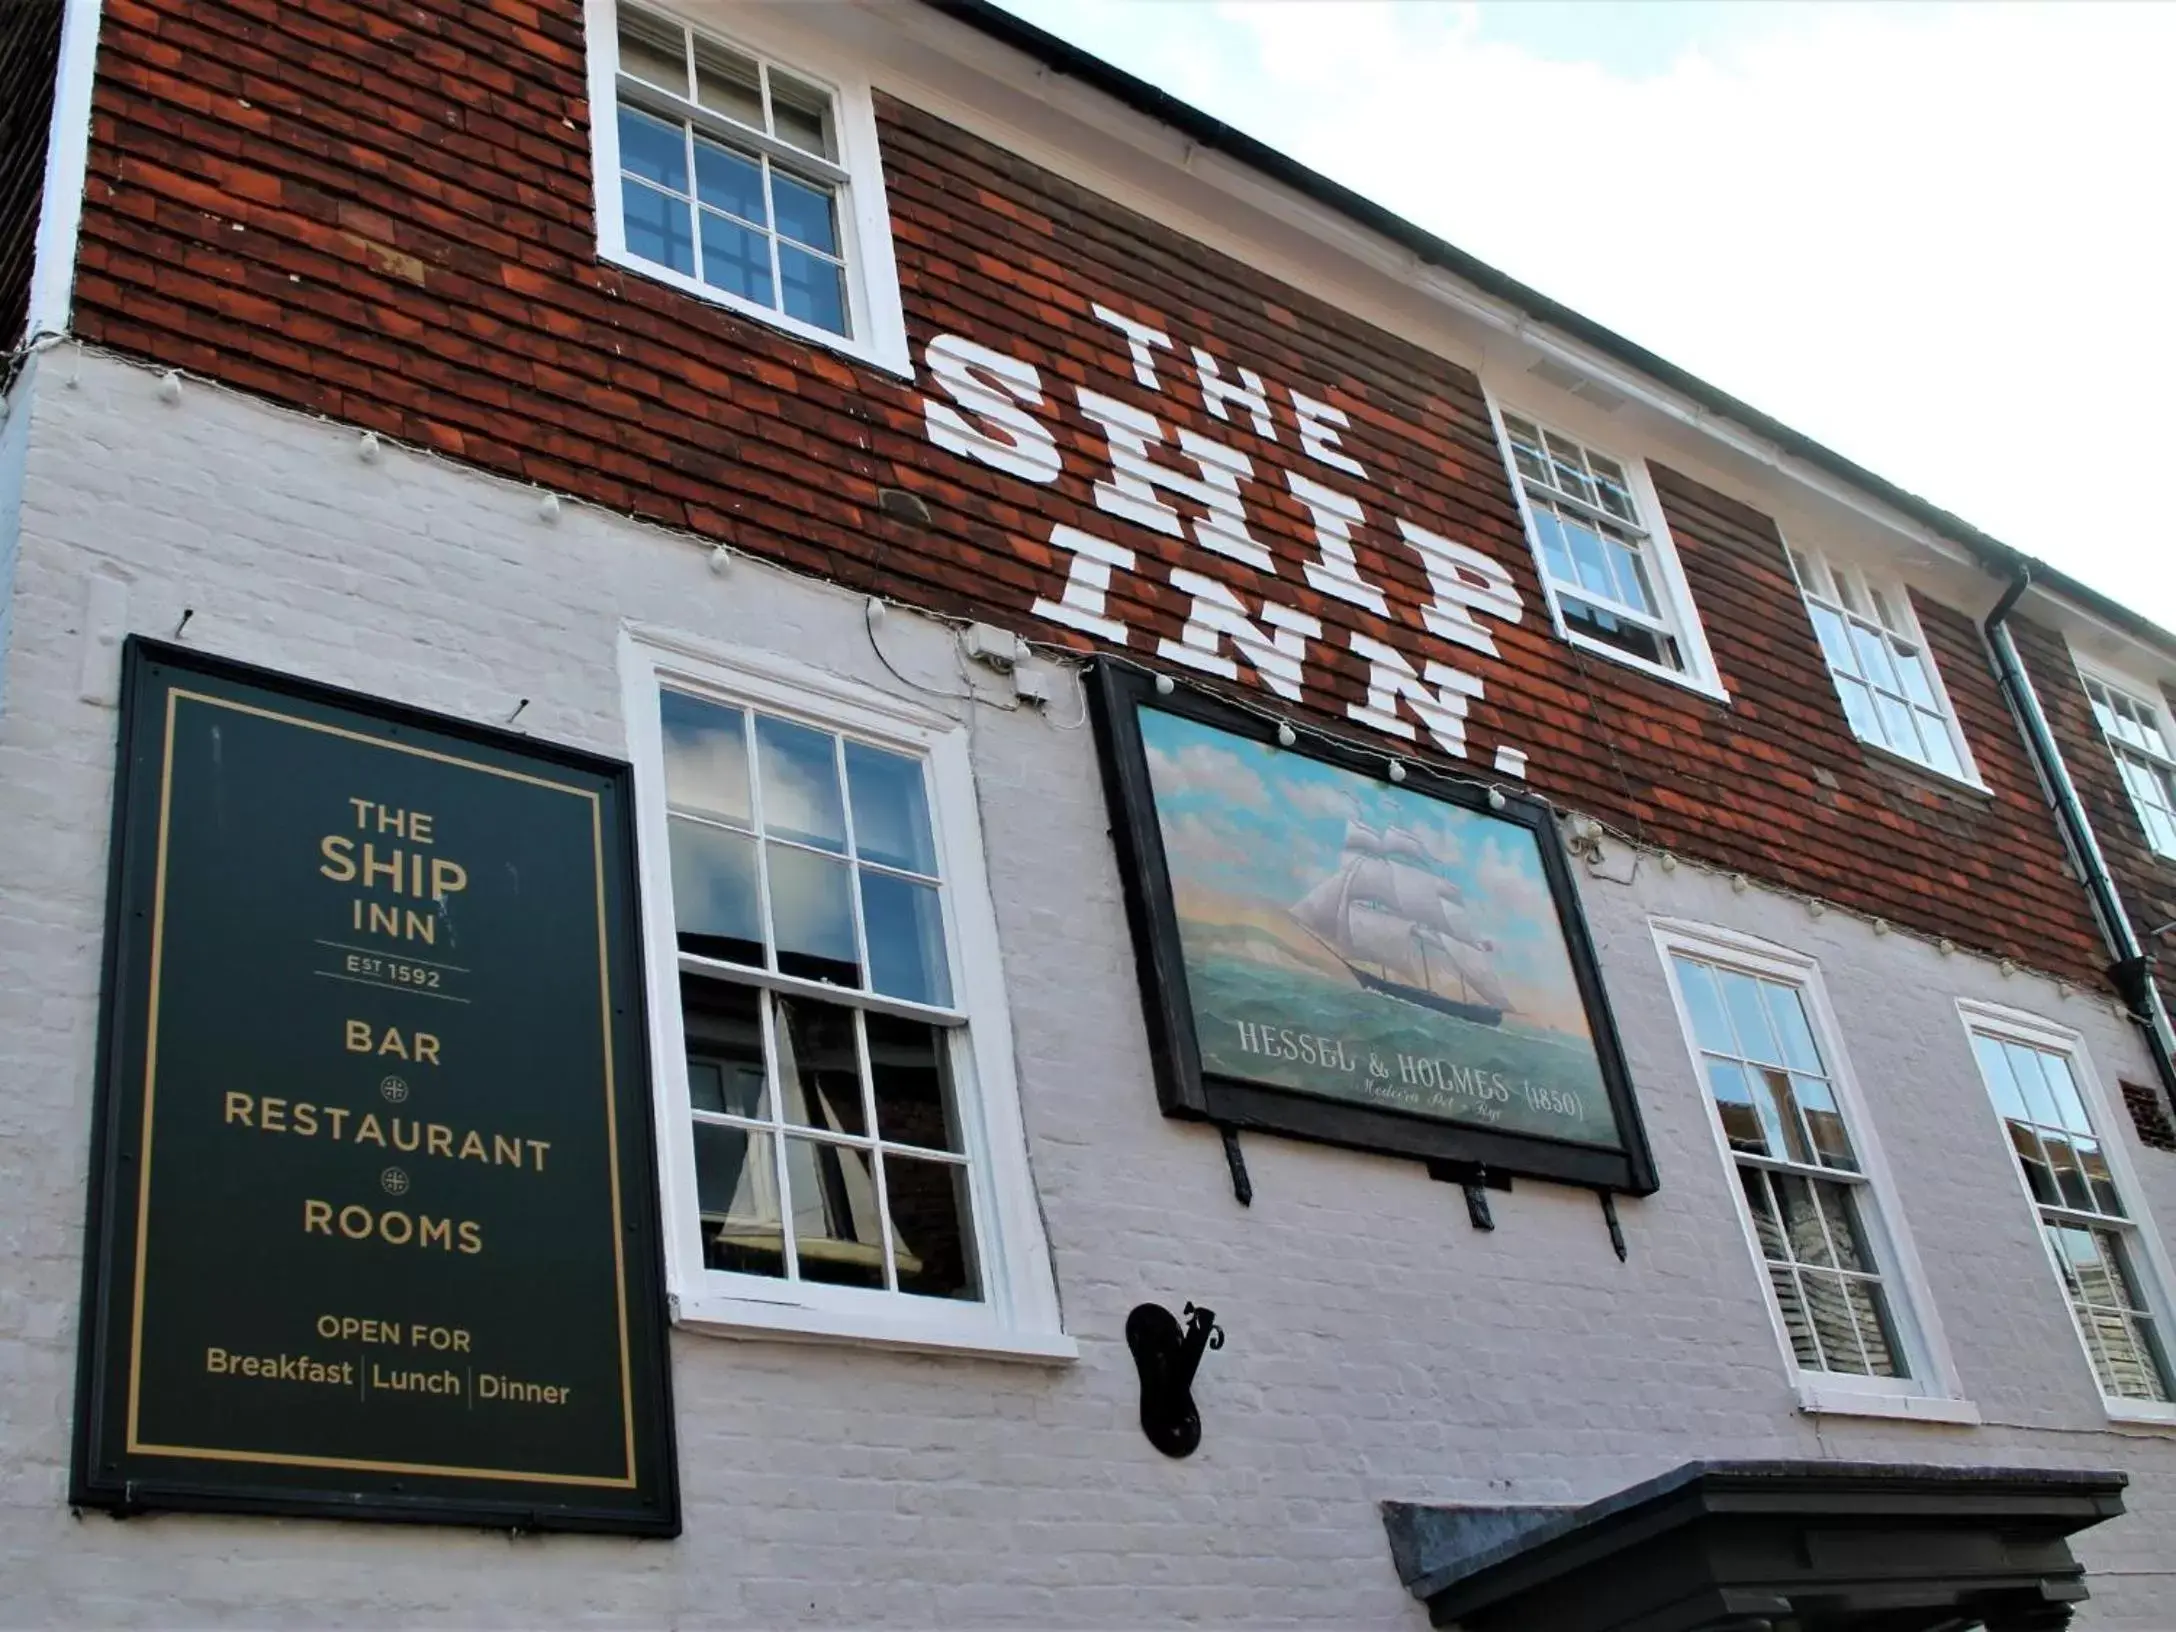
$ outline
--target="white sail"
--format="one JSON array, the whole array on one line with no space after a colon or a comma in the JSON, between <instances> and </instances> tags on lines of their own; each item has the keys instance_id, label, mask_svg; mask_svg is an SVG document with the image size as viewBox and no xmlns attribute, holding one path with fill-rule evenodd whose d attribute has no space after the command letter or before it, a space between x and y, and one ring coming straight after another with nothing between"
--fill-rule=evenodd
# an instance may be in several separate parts
<instances>
[{"instance_id":1,"label":"white sail","mask_svg":"<svg viewBox=\"0 0 2176 1632\"><path fill-rule=\"evenodd\" d=\"M1422 965L1420 944L1412 923L1396 913L1380 911L1364 902L1354 902L1347 911L1345 943L1346 954L1362 965L1380 969L1387 978L1416 987L1426 985L1426 973Z\"/></svg>"},{"instance_id":2,"label":"white sail","mask_svg":"<svg viewBox=\"0 0 2176 1632\"><path fill-rule=\"evenodd\" d=\"M1321 881L1287 909L1288 915L1308 931L1340 951L1344 949L1343 932L1345 898L1350 882L1352 868L1349 860L1344 866Z\"/></svg>"}]
</instances>

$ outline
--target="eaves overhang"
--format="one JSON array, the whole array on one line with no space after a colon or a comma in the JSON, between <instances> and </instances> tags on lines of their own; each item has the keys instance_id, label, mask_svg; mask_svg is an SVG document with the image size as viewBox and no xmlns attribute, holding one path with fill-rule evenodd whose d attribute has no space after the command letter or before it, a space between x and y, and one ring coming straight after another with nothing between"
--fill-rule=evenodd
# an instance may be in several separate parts
<instances>
[{"instance_id":1,"label":"eaves overhang","mask_svg":"<svg viewBox=\"0 0 2176 1632\"><path fill-rule=\"evenodd\" d=\"M2176 634L2039 559L2000 541L1951 512L1895 484L1352 190L1262 142L987 0L923 0L924 4L1165 126L1401 247L1418 259L1649 380L1701 409L1772 445L1781 453L1839 480L1910 521L1961 548L1992 576L2008 582L2028 571L2033 584L2176 660Z\"/></svg>"}]
</instances>

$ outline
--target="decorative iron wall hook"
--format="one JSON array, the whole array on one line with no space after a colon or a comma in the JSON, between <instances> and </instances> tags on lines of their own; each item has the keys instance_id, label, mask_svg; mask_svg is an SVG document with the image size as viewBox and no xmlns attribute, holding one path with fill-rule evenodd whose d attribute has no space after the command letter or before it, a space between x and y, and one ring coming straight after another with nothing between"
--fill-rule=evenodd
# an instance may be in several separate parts
<instances>
[{"instance_id":1,"label":"decorative iron wall hook","mask_svg":"<svg viewBox=\"0 0 2176 1632\"><path fill-rule=\"evenodd\" d=\"M1189 1389L1205 1350L1222 1348L1225 1338L1212 1310L1185 1304L1186 1329L1162 1306L1145 1302L1131 1310L1124 1329L1141 1381L1140 1422L1145 1435L1158 1450L1176 1459L1188 1456L1198 1447L1201 1436L1200 1418Z\"/></svg>"}]
</instances>

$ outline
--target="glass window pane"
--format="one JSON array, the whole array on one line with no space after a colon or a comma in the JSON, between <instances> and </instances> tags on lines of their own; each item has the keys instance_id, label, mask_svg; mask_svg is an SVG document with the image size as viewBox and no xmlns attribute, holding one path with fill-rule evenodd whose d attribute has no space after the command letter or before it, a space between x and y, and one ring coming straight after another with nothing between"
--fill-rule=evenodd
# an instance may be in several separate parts
<instances>
[{"instance_id":1,"label":"glass window pane","mask_svg":"<svg viewBox=\"0 0 2176 1632\"><path fill-rule=\"evenodd\" d=\"M2032 1129L2019 1121L2012 1120L2005 1123L2030 1191L2036 1201L2049 1205L2060 1205L2061 1201L2052 1169Z\"/></svg>"},{"instance_id":2,"label":"glass window pane","mask_svg":"<svg viewBox=\"0 0 2176 1632\"><path fill-rule=\"evenodd\" d=\"M829 733L760 714L755 722L766 834L842 853L845 849L845 829L833 735Z\"/></svg>"},{"instance_id":3,"label":"glass window pane","mask_svg":"<svg viewBox=\"0 0 2176 1632\"><path fill-rule=\"evenodd\" d=\"M1730 970L1717 970L1717 977L1733 1026L1741 1057L1758 1063L1778 1065L1785 1063L1780 1044L1773 1034L1760 990L1760 983L1754 977Z\"/></svg>"},{"instance_id":4,"label":"glass window pane","mask_svg":"<svg viewBox=\"0 0 2176 1632\"><path fill-rule=\"evenodd\" d=\"M1823 606L1809 605L1809 612L1820 645L1831 669L1842 674L1859 676L1860 671L1843 619L1835 612Z\"/></svg>"},{"instance_id":5,"label":"glass window pane","mask_svg":"<svg viewBox=\"0 0 2176 1632\"><path fill-rule=\"evenodd\" d=\"M695 46L697 86L696 101L710 110L759 130L765 128L758 68L755 60L726 46L697 36Z\"/></svg>"},{"instance_id":6,"label":"glass window pane","mask_svg":"<svg viewBox=\"0 0 2176 1632\"><path fill-rule=\"evenodd\" d=\"M867 1135L854 1010L814 1000L779 996L776 1000L779 1077L786 1122L846 1135Z\"/></svg>"},{"instance_id":7,"label":"glass window pane","mask_svg":"<svg viewBox=\"0 0 2176 1632\"><path fill-rule=\"evenodd\" d=\"M1703 1049L1714 1053L1736 1054L1735 1043L1710 966L1679 956L1674 960L1686 1006L1691 1018L1696 1042Z\"/></svg>"},{"instance_id":8,"label":"glass window pane","mask_svg":"<svg viewBox=\"0 0 2176 1632\"><path fill-rule=\"evenodd\" d=\"M2073 1148L2092 1194L2094 1210L2111 1217L2127 1216L2116 1188L2101 1145L2096 1139L2078 1137L2073 1142Z\"/></svg>"},{"instance_id":9,"label":"glass window pane","mask_svg":"<svg viewBox=\"0 0 2176 1632\"><path fill-rule=\"evenodd\" d=\"M769 72L774 134L798 147L834 160L838 157L830 95L816 86L775 68Z\"/></svg>"},{"instance_id":10,"label":"glass window pane","mask_svg":"<svg viewBox=\"0 0 2176 1632\"><path fill-rule=\"evenodd\" d=\"M2038 1056L2044 1078L2055 1106L2059 1125L2077 1134L2091 1135L2093 1130L2068 1061L2059 1054L2039 1052Z\"/></svg>"},{"instance_id":11,"label":"glass window pane","mask_svg":"<svg viewBox=\"0 0 2176 1632\"><path fill-rule=\"evenodd\" d=\"M938 870L929 816L922 761L847 740L844 751L857 855L864 859L933 877Z\"/></svg>"},{"instance_id":12,"label":"glass window pane","mask_svg":"<svg viewBox=\"0 0 2176 1632\"><path fill-rule=\"evenodd\" d=\"M1744 1067L1733 1061L1710 1059L1706 1062L1710 1090L1715 1099L1727 1141L1733 1148L1757 1154L1781 1155L1781 1146L1771 1148L1768 1131L1755 1108L1753 1092Z\"/></svg>"},{"instance_id":13,"label":"glass window pane","mask_svg":"<svg viewBox=\"0 0 2176 1632\"><path fill-rule=\"evenodd\" d=\"M1579 446L1559 437L1544 432L1543 443L1550 460L1552 484L1562 491L1591 504L1596 502L1593 485L1586 471Z\"/></svg>"},{"instance_id":14,"label":"glass window pane","mask_svg":"<svg viewBox=\"0 0 2176 1632\"><path fill-rule=\"evenodd\" d=\"M1842 1374L1867 1375L1871 1369L1860 1347L1856 1314L1844 1277L1812 1269L1799 1271L1807 1306L1807 1315L1819 1339L1829 1370Z\"/></svg>"},{"instance_id":15,"label":"glass window pane","mask_svg":"<svg viewBox=\"0 0 2176 1632\"><path fill-rule=\"evenodd\" d=\"M1856 1205L1847 1185L1814 1181L1810 1186L1822 1213L1836 1261L1842 1269L1871 1273L1876 1267L1864 1243L1859 1229Z\"/></svg>"},{"instance_id":16,"label":"glass window pane","mask_svg":"<svg viewBox=\"0 0 2176 1632\"><path fill-rule=\"evenodd\" d=\"M625 240L629 253L689 275L695 268L689 204L632 179L623 179L622 191Z\"/></svg>"},{"instance_id":17,"label":"glass window pane","mask_svg":"<svg viewBox=\"0 0 2176 1632\"><path fill-rule=\"evenodd\" d=\"M776 1277L785 1275L783 1236L770 1134L699 1121L693 1124L701 1228L706 1266L713 1269Z\"/></svg>"},{"instance_id":18,"label":"glass window pane","mask_svg":"<svg viewBox=\"0 0 2176 1632\"><path fill-rule=\"evenodd\" d=\"M1893 751L1914 759L1923 759L1912 712L1905 704L1884 692L1876 692L1875 699L1880 725L1879 741Z\"/></svg>"},{"instance_id":19,"label":"glass window pane","mask_svg":"<svg viewBox=\"0 0 2176 1632\"><path fill-rule=\"evenodd\" d=\"M1820 1345L1815 1336L1812 1321L1795 1271L1788 1266L1778 1264L1770 1266L1770 1275L1782 1317L1798 1364L1808 1369L1821 1370L1827 1369Z\"/></svg>"},{"instance_id":20,"label":"glass window pane","mask_svg":"<svg viewBox=\"0 0 2176 1632\"><path fill-rule=\"evenodd\" d=\"M1854 735L1864 741L1879 743L1883 741L1883 733L1873 700L1873 693L1861 682L1838 674L1836 678L1838 693Z\"/></svg>"},{"instance_id":21,"label":"glass window pane","mask_svg":"<svg viewBox=\"0 0 2176 1632\"><path fill-rule=\"evenodd\" d=\"M942 1029L923 1023L870 1012L864 1015L879 1137L892 1142L957 1152L964 1149L957 1120L949 1065L950 1045Z\"/></svg>"},{"instance_id":22,"label":"glass window pane","mask_svg":"<svg viewBox=\"0 0 2176 1632\"><path fill-rule=\"evenodd\" d=\"M667 796L672 805L701 812L743 826L752 826L744 716L741 710L717 705L667 689L660 694L660 714Z\"/></svg>"},{"instance_id":23,"label":"glass window pane","mask_svg":"<svg viewBox=\"0 0 2176 1632\"><path fill-rule=\"evenodd\" d=\"M1756 1102L1772 1141L1779 1141L1770 1152L1796 1162L1814 1166L1816 1158L1798 1106L1793 1081L1788 1073L1773 1067L1748 1072L1759 1090Z\"/></svg>"},{"instance_id":24,"label":"glass window pane","mask_svg":"<svg viewBox=\"0 0 2176 1632\"><path fill-rule=\"evenodd\" d=\"M871 988L888 995L939 1007L949 1007L952 999L941 909L935 888L889 874L865 871L861 873L862 907L870 959Z\"/></svg>"},{"instance_id":25,"label":"glass window pane","mask_svg":"<svg viewBox=\"0 0 2176 1632\"><path fill-rule=\"evenodd\" d=\"M1774 981L1761 981L1760 986L1769 1017L1782 1046L1784 1062L1796 1072L1822 1074L1825 1070L1806 1017L1802 994L1793 988Z\"/></svg>"},{"instance_id":26,"label":"glass window pane","mask_svg":"<svg viewBox=\"0 0 2176 1632\"><path fill-rule=\"evenodd\" d=\"M1533 513L1546 565L1553 582L1576 585L1577 580L1562 525L1555 512L1545 506L1535 505Z\"/></svg>"},{"instance_id":27,"label":"glass window pane","mask_svg":"<svg viewBox=\"0 0 2176 1632\"><path fill-rule=\"evenodd\" d=\"M760 1014L760 995L756 989L683 973L680 984L692 1106L694 1110L762 1119L768 1118L768 1098Z\"/></svg>"},{"instance_id":28,"label":"glass window pane","mask_svg":"<svg viewBox=\"0 0 2176 1632\"><path fill-rule=\"evenodd\" d=\"M2004 1049L2031 1120L2043 1128L2059 1128L2062 1124L2042 1069L2042 1056L2039 1051L2013 1043L2004 1043Z\"/></svg>"},{"instance_id":29,"label":"glass window pane","mask_svg":"<svg viewBox=\"0 0 2176 1632\"><path fill-rule=\"evenodd\" d=\"M1798 1105L1806 1120L1816 1159L1823 1165L1847 1171L1858 1171L1858 1165L1831 1085L1824 1079L1794 1074L1791 1084Z\"/></svg>"},{"instance_id":30,"label":"glass window pane","mask_svg":"<svg viewBox=\"0 0 2176 1632\"><path fill-rule=\"evenodd\" d=\"M1642 562L1634 549L1622 541L1614 539L1604 539L1617 589L1617 598L1635 609L1656 617L1658 610Z\"/></svg>"},{"instance_id":31,"label":"glass window pane","mask_svg":"<svg viewBox=\"0 0 2176 1632\"><path fill-rule=\"evenodd\" d=\"M808 185L779 171L773 170L773 190L778 230L787 238L834 256L840 255L836 232L833 194L828 190Z\"/></svg>"},{"instance_id":32,"label":"glass window pane","mask_svg":"<svg viewBox=\"0 0 2176 1632\"><path fill-rule=\"evenodd\" d=\"M1972 1038L1974 1051L1986 1082L2000 1114L2006 1118L2029 1119L2024 1100L2017 1088L2007 1055L1999 1040L1975 1033Z\"/></svg>"},{"instance_id":33,"label":"glass window pane","mask_svg":"<svg viewBox=\"0 0 2176 1632\"><path fill-rule=\"evenodd\" d=\"M786 1148L794 1234L801 1280L882 1289L885 1285L883 1235L871 1150L799 1138L788 1138Z\"/></svg>"},{"instance_id":34,"label":"glass window pane","mask_svg":"<svg viewBox=\"0 0 2176 1632\"><path fill-rule=\"evenodd\" d=\"M2067 1134L2053 1130L2041 1130L2041 1143L2053 1170L2061 1198L2061 1205L2080 1211L2094 1211L2094 1199Z\"/></svg>"},{"instance_id":35,"label":"glass window pane","mask_svg":"<svg viewBox=\"0 0 2176 1632\"><path fill-rule=\"evenodd\" d=\"M761 165L756 159L698 136L695 142L697 197L705 204L761 226L770 224L764 201Z\"/></svg>"},{"instance_id":36,"label":"glass window pane","mask_svg":"<svg viewBox=\"0 0 2176 1632\"><path fill-rule=\"evenodd\" d=\"M1897 669L1906 694L1915 705L1937 713L1941 711L1928 675L1927 665L1931 660L1931 654L1893 642L1892 647Z\"/></svg>"},{"instance_id":37,"label":"glass window pane","mask_svg":"<svg viewBox=\"0 0 2176 1632\"><path fill-rule=\"evenodd\" d=\"M897 1281L899 1291L978 1302L981 1296L966 1169L959 1164L907 1157L888 1151L883 1159L895 1242Z\"/></svg>"},{"instance_id":38,"label":"glass window pane","mask_svg":"<svg viewBox=\"0 0 2176 1632\"><path fill-rule=\"evenodd\" d=\"M1962 778L1964 774L1963 765L1957 753L1947 718L1940 715L1921 712L1917 717L1922 745L1926 751L1926 761L1933 768L1947 775Z\"/></svg>"},{"instance_id":39,"label":"glass window pane","mask_svg":"<svg viewBox=\"0 0 2176 1632\"><path fill-rule=\"evenodd\" d=\"M1878 1282L1866 1279L1850 1279L1845 1282L1845 1292L1852 1309L1856 1334L1866 1355L1868 1370L1875 1376L1896 1377L1908 1375L1897 1354L1886 1294Z\"/></svg>"},{"instance_id":40,"label":"glass window pane","mask_svg":"<svg viewBox=\"0 0 2176 1632\"><path fill-rule=\"evenodd\" d=\"M623 104L617 109L621 168L629 175L684 194L688 191L686 145L686 132L681 125L665 121Z\"/></svg>"},{"instance_id":41,"label":"glass window pane","mask_svg":"<svg viewBox=\"0 0 2176 1632\"><path fill-rule=\"evenodd\" d=\"M624 72L676 95L686 96L688 83L684 33L679 26L624 5L619 8L619 69Z\"/></svg>"},{"instance_id":42,"label":"glass window pane","mask_svg":"<svg viewBox=\"0 0 2176 1632\"><path fill-rule=\"evenodd\" d=\"M759 967L764 961L754 841L749 837L674 816L669 822L673 901L678 946L686 952Z\"/></svg>"},{"instance_id":43,"label":"glass window pane","mask_svg":"<svg viewBox=\"0 0 2176 1632\"><path fill-rule=\"evenodd\" d=\"M1588 591L1612 600L1619 599L1602 540L1594 528L1566 516L1564 528L1575 565L1578 585Z\"/></svg>"},{"instance_id":44,"label":"glass window pane","mask_svg":"<svg viewBox=\"0 0 2176 1632\"><path fill-rule=\"evenodd\" d=\"M1791 1254L1771 1197L1765 1171L1748 1166L1740 1166L1739 1177L1754 1223L1761 1250L1766 1259L1777 1262L1789 1262Z\"/></svg>"},{"instance_id":45,"label":"glass window pane","mask_svg":"<svg viewBox=\"0 0 2176 1632\"><path fill-rule=\"evenodd\" d=\"M782 290L782 306L787 315L841 336L848 332L845 294L841 268L835 263L782 242L779 252L779 267Z\"/></svg>"},{"instance_id":46,"label":"glass window pane","mask_svg":"<svg viewBox=\"0 0 2176 1632\"><path fill-rule=\"evenodd\" d=\"M1860 624L1853 622L1848 626L1860 673L1876 687L1889 692L1899 692L1901 688L1885 643L1880 635Z\"/></svg>"},{"instance_id":47,"label":"glass window pane","mask_svg":"<svg viewBox=\"0 0 2176 1632\"><path fill-rule=\"evenodd\" d=\"M765 306L774 306L769 239L765 234L740 226L710 210L701 211L704 282Z\"/></svg>"},{"instance_id":48,"label":"glass window pane","mask_svg":"<svg viewBox=\"0 0 2176 1632\"><path fill-rule=\"evenodd\" d=\"M779 972L843 987L860 987L863 983L854 930L848 867L844 862L774 843L767 847L772 922Z\"/></svg>"},{"instance_id":49,"label":"glass window pane","mask_svg":"<svg viewBox=\"0 0 2176 1632\"><path fill-rule=\"evenodd\" d=\"M1834 1268L1835 1262L1813 1194L1813 1186L1805 1179L1792 1174L1772 1173L1770 1177L1778 1208L1780 1223L1793 1259L1799 1263Z\"/></svg>"}]
</instances>

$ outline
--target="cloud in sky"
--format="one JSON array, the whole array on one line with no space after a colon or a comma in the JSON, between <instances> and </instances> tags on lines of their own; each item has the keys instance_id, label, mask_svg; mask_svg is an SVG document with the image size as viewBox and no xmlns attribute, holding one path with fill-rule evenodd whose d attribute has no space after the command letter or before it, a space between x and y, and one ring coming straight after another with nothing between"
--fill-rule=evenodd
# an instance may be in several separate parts
<instances>
[{"instance_id":1,"label":"cloud in sky","mask_svg":"<svg viewBox=\"0 0 2176 1632\"><path fill-rule=\"evenodd\" d=\"M2176 223L2167 175L2176 129L2166 65L2176 60L2176 7L2140 5L1577 4L1400 5L1353 0L1178 5L1169 0L1005 0L1010 8L1302 160L1915 492L2176 628L2176 511L2157 495L2176 443Z\"/></svg>"}]
</instances>

